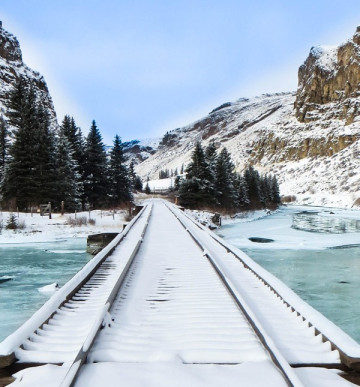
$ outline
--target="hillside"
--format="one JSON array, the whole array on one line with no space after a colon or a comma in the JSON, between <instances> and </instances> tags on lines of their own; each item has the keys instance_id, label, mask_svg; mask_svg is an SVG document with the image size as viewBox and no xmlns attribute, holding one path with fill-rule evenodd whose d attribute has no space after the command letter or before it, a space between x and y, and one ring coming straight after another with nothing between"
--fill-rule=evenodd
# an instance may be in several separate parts
<instances>
[{"instance_id":1,"label":"hillside","mask_svg":"<svg viewBox=\"0 0 360 387\"><path fill-rule=\"evenodd\" d=\"M360 34L359 29L352 39L336 48L312 48L309 56L299 70L299 85L296 93L282 93L270 95L264 95L250 99L242 98L232 103L226 103L215 109L207 116L185 127L168 132L156 152L137 166L137 171L144 178L156 178L161 169L178 169L189 162L194 143L200 139L205 146L211 141L215 142L218 148L227 147L235 163L237 171L242 171L246 164L252 164L263 173L274 173L278 178L282 195L295 195L299 203L321 205L346 206L360 205L360 147L359 143L360 131L360 111L356 108L360 102Z\"/></svg>"}]
</instances>

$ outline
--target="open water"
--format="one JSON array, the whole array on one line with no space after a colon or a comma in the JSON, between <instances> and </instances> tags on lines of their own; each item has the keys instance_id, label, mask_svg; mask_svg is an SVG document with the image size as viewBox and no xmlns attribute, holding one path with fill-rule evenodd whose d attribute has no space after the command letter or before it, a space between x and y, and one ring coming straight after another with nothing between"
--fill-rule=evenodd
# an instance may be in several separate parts
<instances>
[{"instance_id":1,"label":"open water","mask_svg":"<svg viewBox=\"0 0 360 387\"><path fill-rule=\"evenodd\" d=\"M0 342L24 322L42 305L43 305L52 294L40 292L39 288L56 282L61 286L65 283L87 263L91 257L86 251L86 238L75 238L70 240L66 240L49 243L39 243L0 245Z\"/></svg>"},{"instance_id":2,"label":"open water","mask_svg":"<svg viewBox=\"0 0 360 387\"><path fill-rule=\"evenodd\" d=\"M274 214L254 221L231 224L222 227L219 233L222 237L245 252L258 263L285 283L303 299L360 343L360 303L359 299L360 279L360 212L335 211L323 209L293 208L281 208L281 210ZM248 238L253 236L266 238L274 241L267 243L252 243Z\"/></svg>"}]
</instances>

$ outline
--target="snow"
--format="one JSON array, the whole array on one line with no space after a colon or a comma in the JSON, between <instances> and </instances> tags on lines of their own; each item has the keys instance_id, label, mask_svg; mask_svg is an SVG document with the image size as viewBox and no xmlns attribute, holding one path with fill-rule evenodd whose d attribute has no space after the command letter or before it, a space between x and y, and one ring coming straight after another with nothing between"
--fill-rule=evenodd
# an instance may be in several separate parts
<instances>
[{"instance_id":1,"label":"snow","mask_svg":"<svg viewBox=\"0 0 360 387\"><path fill-rule=\"evenodd\" d=\"M327 71L333 71L335 70L335 66L337 62L337 57L338 47L336 46L328 46L322 45L324 46L319 46L311 48L311 54L315 56L317 58L316 61L317 65L323 69Z\"/></svg>"},{"instance_id":2,"label":"snow","mask_svg":"<svg viewBox=\"0 0 360 387\"><path fill-rule=\"evenodd\" d=\"M175 177L170 177L172 178L158 179L150 180L148 183L151 191L162 190L167 190L172 187L174 187L175 181ZM145 189L146 183L146 182L143 185Z\"/></svg>"},{"instance_id":3,"label":"snow","mask_svg":"<svg viewBox=\"0 0 360 387\"><path fill-rule=\"evenodd\" d=\"M90 234L106 232L120 232L126 222L126 218L128 214L128 210L116 210L115 214L112 210L107 211L95 210L90 212L79 212L76 214L65 214L62 216L58 213L52 213L52 220L47 216L42 216L38 213L31 214L29 213L15 213L19 224L24 224L24 229L12 230L6 230L5 227L11 213L3 211L0 214L0 224L3 223L3 228L0 234L0 244L26 243L41 242L47 242L82 237L86 237ZM82 216L88 222L86 225L76 226L69 225L69 218L73 219L80 219ZM88 223L89 219L94 219L95 225Z\"/></svg>"},{"instance_id":4,"label":"snow","mask_svg":"<svg viewBox=\"0 0 360 387\"><path fill-rule=\"evenodd\" d=\"M111 242L85 266L69 281L58 291L28 320L17 330L0 343L0 355L6 355L14 351L26 338L30 337L33 333L52 313L56 312L61 304L79 283L83 281L93 269L106 255L110 251L122 241L134 222L137 229L139 226L136 222L137 218L143 213L141 211L139 216L132 220L122 234L120 234ZM134 243L130 238L120 245L125 247L125 252L127 248L134 249L130 246ZM56 353L52 355L57 358L55 362L61 362L62 358L62 353ZM27 358L26 351L19 349L22 354L18 354L18 358L22 357ZM58 325L51 322L49 326L43 326L43 329L53 330L51 325ZM118 278L118 274L114 271L112 275L115 282ZM49 359L50 354L46 353L42 361ZM99 300L98 297L92 297L95 303ZM82 317L87 324L89 323L88 318ZM32 358L36 360L36 355L32 354ZM87 327L81 329L86 331ZM121 260L120 266L124 263ZM126 241L130 245L128 248ZM67 356L71 356L71 351ZM136 241L140 238L138 235ZM80 295L80 299L84 296ZM95 290L99 289L96 286ZM121 267L117 270L121 270Z\"/></svg>"},{"instance_id":5,"label":"snow","mask_svg":"<svg viewBox=\"0 0 360 387\"><path fill-rule=\"evenodd\" d=\"M46 285L40 288L38 288L38 291L42 293L53 293L57 291L59 287L60 286L56 283L51 283L53 284Z\"/></svg>"},{"instance_id":6,"label":"snow","mask_svg":"<svg viewBox=\"0 0 360 387\"><path fill-rule=\"evenodd\" d=\"M207 229L202 227L210 235L221 242L227 248L232 251L248 266L252 269L271 286L275 289L280 296L309 322L327 337L331 339L333 343L350 356L356 357L360 357L360 345L338 327L305 302L283 283L260 266L244 253L237 248L224 241ZM237 274L238 270L228 259L229 265L227 271L231 268L231 272L227 272L229 276L238 287L249 286L241 282L239 274ZM264 315L264 321L258 314L257 318L268 327L267 330L271 330L270 322L268 316ZM262 313L262 310L256 307L256 303L250 300L250 305ZM324 357L321 357L320 362L325 362ZM331 234L331 239L335 236ZM274 332L279 331L275 328ZM226 263L222 261L222 265ZM289 324L286 329L289 329ZM291 356L294 355L287 353Z\"/></svg>"},{"instance_id":7,"label":"snow","mask_svg":"<svg viewBox=\"0 0 360 387\"><path fill-rule=\"evenodd\" d=\"M327 208L322 207L289 205L288 207L283 206L277 211L269 215L264 211L258 211L248 214L248 217L232 219L225 219L223 224L227 229L227 233L229 242L241 248L253 248L256 244L248 239L251 237L258 237L272 239L273 243L256 243L257 249L322 249L359 243L360 231L335 234L336 233L316 233L292 228L292 214L304 211L318 213L319 217L330 221L336 217L340 217L346 220L360 221L360 210L351 209ZM244 223L241 231L235 227L232 232L231 224ZM218 233L221 237L221 228Z\"/></svg>"},{"instance_id":8,"label":"snow","mask_svg":"<svg viewBox=\"0 0 360 387\"><path fill-rule=\"evenodd\" d=\"M175 386L182 385L213 386L225 383L230 386L241 383L250 386L265 385L275 387L286 384L279 371L274 365L243 313L247 314L256 325L261 337L295 386L310 385L315 387L324 385L324 379L331 386L351 385L332 370L293 370L288 363L339 363L339 353L331 349L328 342L323 343L310 322L351 356L360 357L360 347L343 332L304 302L280 281L260 267L247 256L220 239L206 228L196 224L185 214L174 206L170 206L184 224L186 229L169 212L162 201L154 200L152 215L137 258L109 312L103 299L112 287L112 282L126 267L127 258L141 237L150 212L146 210L127 236L106 262L108 267L101 271L61 309L57 311L53 318L26 341L16 354L22 361L72 361L85 337L91 341L95 328L104 318L105 326L98 335L75 386L111 385L118 379L130 386ZM54 380L55 374L62 378L69 368L70 362L61 367L37 367L35 379L31 369L23 371L18 375L23 381L18 385L48 385L45 379ZM188 232L192 233L205 248L214 265L242 306L242 314L207 260L204 251L189 238ZM290 304L305 317L305 321L255 275L247 268L252 268ZM17 334L11 339L15 341L28 336ZM245 265L235 258L232 251L238 255ZM116 267L115 272L108 275L110 267ZM53 298L68 287L68 283ZM68 341L69 331L73 338ZM106 273L108 280L102 282Z\"/></svg>"},{"instance_id":9,"label":"snow","mask_svg":"<svg viewBox=\"0 0 360 387\"><path fill-rule=\"evenodd\" d=\"M226 109L222 109L204 118L176 131L177 137L176 144L171 147L163 147L135 168L145 183L147 177L157 179L160 170L176 168L180 171L182 165L186 166L190 161L195 143L200 140L205 147L213 140L219 148L226 147L230 153L238 172L242 172L245 166L250 163L262 173L276 174L279 182L281 195L295 195L297 204L332 206L351 208L360 196L360 167L358 160L360 145L358 140L341 151L337 151L338 139L342 136L359 137L359 117L351 125L330 115L339 110L337 102L327 104L325 113L313 111L313 121L301 124L294 115L295 93L284 93L239 100ZM334 53L334 48L322 48L319 59L324 67L331 69ZM325 156L317 156L315 152L321 148ZM342 139L346 143L348 139Z\"/></svg>"}]
</instances>

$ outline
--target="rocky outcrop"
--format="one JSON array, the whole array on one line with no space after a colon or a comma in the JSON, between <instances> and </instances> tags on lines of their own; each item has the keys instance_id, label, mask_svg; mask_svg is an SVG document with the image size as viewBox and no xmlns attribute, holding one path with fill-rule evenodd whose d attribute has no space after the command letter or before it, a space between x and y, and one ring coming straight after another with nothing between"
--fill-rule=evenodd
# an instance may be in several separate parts
<instances>
[{"instance_id":1,"label":"rocky outcrop","mask_svg":"<svg viewBox=\"0 0 360 387\"><path fill-rule=\"evenodd\" d=\"M0 113L6 114L6 107L9 94L18 80L22 77L32 84L39 100L40 100L44 107L46 107L49 113L53 128L57 126L56 115L51 97L49 93L47 85L43 77L37 72L31 69L23 62L21 49L17 38L3 28L0 21Z\"/></svg>"},{"instance_id":2,"label":"rocky outcrop","mask_svg":"<svg viewBox=\"0 0 360 387\"><path fill-rule=\"evenodd\" d=\"M338 47L313 47L310 52L309 56L304 63L299 69L298 76L298 87L295 105L295 110L296 116L300 122L310 122L322 118L323 114L328 113L329 118L343 119L348 124L352 123L360 113L360 105L357 99L360 95L360 27L358 27L352 39L343 44ZM323 106L331 103L331 106Z\"/></svg>"}]
</instances>

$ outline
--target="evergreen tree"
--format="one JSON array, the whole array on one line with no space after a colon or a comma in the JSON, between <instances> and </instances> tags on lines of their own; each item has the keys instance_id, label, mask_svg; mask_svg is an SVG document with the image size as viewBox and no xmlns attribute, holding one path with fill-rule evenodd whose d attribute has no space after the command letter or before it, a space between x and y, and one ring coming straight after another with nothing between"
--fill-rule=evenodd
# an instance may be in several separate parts
<instances>
[{"instance_id":1,"label":"evergreen tree","mask_svg":"<svg viewBox=\"0 0 360 387\"><path fill-rule=\"evenodd\" d=\"M114 140L114 144L110 156L110 167L109 171L110 183L110 191L112 204L114 205L128 202L132 200L131 185L128 170L125 164L126 159L125 159L123 151L123 146L120 138L117 134Z\"/></svg>"},{"instance_id":2,"label":"evergreen tree","mask_svg":"<svg viewBox=\"0 0 360 387\"><path fill-rule=\"evenodd\" d=\"M215 184L216 192L217 203L222 207L229 209L233 208L236 204L237 197L237 193L234 186L234 176L233 172L234 168L234 165L228 152L226 148L223 148L219 155L217 159L216 166L216 180Z\"/></svg>"},{"instance_id":3,"label":"evergreen tree","mask_svg":"<svg viewBox=\"0 0 360 387\"><path fill-rule=\"evenodd\" d=\"M133 159L130 163L129 167L129 171L130 185L132 190L134 191L136 190L135 185L136 187L136 180L137 176L135 172L135 165Z\"/></svg>"},{"instance_id":4,"label":"evergreen tree","mask_svg":"<svg viewBox=\"0 0 360 387\"><path fill-rule=\"evenodd\" d=\"M241 209L242 208L246 208L249 204L250 203L248 194L248 190L245 178L244 177L240 175L236 175L235 179L234 180L234 186L237 194L236 195L236 207Z\"/></svg>"},{"instance_id":5,"label":"evergreen tree","mask_svg":"<svg viewBox=\"0 0 360 387\"><path fill-rule=\"evenodd\" d=\"M143 187L142 181L140 177L141 176L136 175L134 189L137 191L142 191Z\"/></svg>"},{"instance_id":6,"label":"evergreen tree","mask_svg":"<svg viewBox=\"0 0 360 387\"><path fill-rule=\"evenodd\" d=\"M7 130L7 125L3 116L0 116L0 184L2 183L4 176L5 169L7 161L8 161L9 135L8 128Z\"/></svg>"},{"instance_id":7,"label":"evergreen tree","mask_svg":"<svg viewBox=\"0 0 360 387\"><path fill-rule=\"evenodd\" d=\"M149 184L149 178L148 176L145 188L145 193L147 194L151 194L151 190Z\"/></svg>"},{"instance_id":8,"label":"evergreen tree","mask_svg":"<svg viewBox=\"0 0 360 387\"><path fill-rule=\"evenodd\" d=\"M73 157L73 152L71 146L63 128L61 126L56 149L56 166L57 186L56 199L59 206L62 200L64 201L65 209L68 211L74 211L81 208L81 194L83 186L78 171L78 167L76 161Z\"/></svg>"},{"instance_id":9,"label":"evergreen tree","mask_svg":"<svg viewBox=\"0 0 360 387\"><path fill-rule=\"evenodd\" d=\"M215 188L213 182L213 177L209 168L204 151L199 141L196 145L192 155L192 159L186 170L186 178L182 183L180 187L179 194L180 203L185 206L192 208L202 206L210 206L215 204Z\"/></svg>"},{"instance_id":10,"label":"evergreen tree","mask_svg":"<svg viewBox=\"0 0 360 387\"><path fill-rule=\"evenodd\" d=\"M108 199L107 195L108 191L108 180L107 155L106 157L105 147L102 141L102 137L95 121L93 121L86 141L84 172L84 187L85 195L89 204L95 208L101 207L106 204Z\"/></svg>"},{"instance_id":11,"label":"evergreen tree","mask_svg":"<svg viewBox=\"0 0 360 387\"><path fill-rule=\"evenodd\" d=\"M250 204L255 204L253 205L257 206L260 200L260 176L258 172L251 166L249 166L245 171L244 176L248 190L248 194L250 202Z\"/></svg>"},{"instance_id":12,"label":"evergreen tree","mask_svg":"<svg viewBox=\"0 0 360 387\"><path fill-rule=\"evenodd\" d=\"M270 181L273 201L274 204L278 205L281 203L280 192L280 191L277 179L275 175L271 177L271 183Z\"/></svg>"},{"instance_id":13,"label":"evergreen tree","mask_svg":"<svg viewBox=\"0 0 360 387\"><path fill-rule=\"evenodd\" d=\"M179 191L181 183L182 178L178 175L175 177L174 184L174 189L175 191Z\"/></svg>"},{"instance_id":14,"label":"evergreen tree","mask_svg":"<svg viewBox=\"0 0 360 387\"><path fill-rule=\"evenodd\" d=\"M206 160L209 167L210 172L211 176L213 176L215 181L216 170L217 166L217 152L216 147L214 142L212 141L207 147L205 151Z\"/></svg>"},{"instance_id":15,"label":"evergreen tree","mask_svg":"<svg viewBox=\"0 0 360 387\"><path fill-rule=\"evenodd\" d=\"M25 125L25 114L26 106L28 103L28 94L29 88L27 83L23 77L20 77L14 88L10 93L7 104L7 112L8 124L14 128L19 129Z\"/></svg>"},{"instance_id":16,"label":"evergreen tree","mask_svg":"<svg viewBox=\"0 0 360 387\"><path fill-rule=\"evenodd\" d=\"M13 142L9 150L10 160L6 172L3 187L3 196L6 201L15 201L17 206L22 209L38 203L37 199L39 186L37 165L38 161L38 142L39 140L36 98L35 93L32 87L26 88L24 82L21 78L12 92L9 99L8 113L9 121L14 127L13 138Z\"/></svg>"},{"instance_id":17,"label":"evergreen tree","mask_svg":"<svg viewBox=\"0 0 360 387\"><path fill-rule=\"evenodd\" d=\"M72 156L77 165L77 169L76 171L79 179L83 180L84 172L84 167L83 169L85 158L85 144L84 139L81 132L81 129L77 127L74 118L69 116L70 115L65 115L61 125L61 129L66 137L70 146L71 150ZM80 194L83 195L80 187Z\"/></svg>"},{"instance_id":18,"label":"evergreen tree","mask_svg":"<svg viewBox=\"0 0 360 387\"><path fill-rule=\"evenodd\" d=\"M54 134L50 130L50 124L48 111L44 109L42 105L38 103L36 114L36 134L37 144L34 150L36 157L34 168L35 168L36 178L34 182L33 182L37 189L36 198L36 203L47 203L51 201L55 198L57 191L57 185L56 180L57 176L55 162L55 147Z\"/></svg>"}]
</instances>

